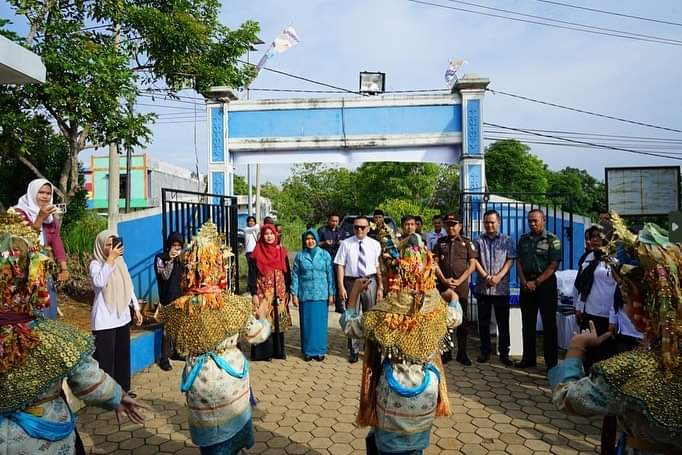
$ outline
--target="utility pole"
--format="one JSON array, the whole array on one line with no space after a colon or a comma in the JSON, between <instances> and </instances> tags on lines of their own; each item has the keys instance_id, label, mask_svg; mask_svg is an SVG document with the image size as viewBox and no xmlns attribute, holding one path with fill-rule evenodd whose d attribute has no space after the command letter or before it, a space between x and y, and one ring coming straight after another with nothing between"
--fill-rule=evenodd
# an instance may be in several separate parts
<instances>
[{"instance_id":1,"label":"utility pole","mask_svg":"<svg viewBox=\"0 0 682 455\"><path fill-rule=\"evenodd\" d=\"M131 197L131 184L132 186L131 177L131 170L132 152L129 146L126 151L126 180L125 211L126 215L130 211Z\"/></svg>"},{"instance_id":2,"label":"utility pole","mask_svg":"<svg viewBox=\"0 0 682 455\"><path fill-rule=\"evenodd\" d=\"M251 177L251 165L247 163L247 185L248 189L247 206L248 204L247 212L247 216L252 216L253 214L253 204L252 206L253 200L252 182Z\"/></svg>"},{"instance_id":3,"label":"utility pole","mask_svg":"<svg viewBox=\"0 0 682 455\"><path fill-rule=\"evenodd\" d=\"M256 205L255 210L256 214L256 218L259 224L262 224L262 217L260 199L260 164L256 164L256 190L255 203Z\"/></svg>"},{"instance_id":4,"label":"utility pole","mask_svg":"<svg viewBox=\"0 0 682 455\"><path fill-rule=\"evenodd\" d=\"M109 169L108 188L108 229L116 231L119 212L119 208L118 206L120 195L119 196L120 186L120 166L117 144L109 144L109 161L108 165Z\"/></svg>"},{"instance_id":5,"label":"utility pole","mask_svg":"<svg viewBox=\"0 0 682 455\"><path fill-rule=\"evenodd\" d=\"M120 167L117 144L109 144L109 160L108 165L109 169L108 188L108 229L117 232L117 226L119 211L118 205L120 196ZM114 32L114 48L118 47L120 39L120 26L116 24Z\"/></svg>"}]
</instances>

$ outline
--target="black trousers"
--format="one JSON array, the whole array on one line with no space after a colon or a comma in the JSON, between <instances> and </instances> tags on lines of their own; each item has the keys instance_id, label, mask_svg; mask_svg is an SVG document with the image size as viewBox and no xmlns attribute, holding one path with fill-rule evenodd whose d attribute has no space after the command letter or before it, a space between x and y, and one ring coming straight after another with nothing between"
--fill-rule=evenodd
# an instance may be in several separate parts
<instances>
[{"instance_id":1,"label":"black trousers","mask_svg":"<svg viewBox=\"0 0 682 455\"><path fill-rule=\"evenodd\" d=\"M100 367L108 374L127 392L130 390L131 373L130 368L130 323L117 328L93 331L95 339L95 351L93 356L98 362Z\"/></svg>"},{"instance_id":2,"label":"black trousers","mask_svg":"<svg viewBox=\"0 0 682 455\"><path fill-rule=\"evenodd\" d=\"M255 262L252 258L252 253L245 253L247 264L247 286L250 294L253 295L256 293L255 284L258 271Z\"/></svg>"},{"instance_id":3,"label":"black trousers","mask_svg":"<svg viewBox=\"0 0 682 455\"><path fill-rule=\"evenodd\" d=\"M555 274L549 279L537 287L534 292L521 292L520 303L522 318L523 352L522 362L531 365L536 365L536 326L537 314L539 308L543 327L544 360L547 368L551 368L557 364L558 348L556 315L557 307L557 284Z\"/></svg>"},{"instance_id":4,"label":"black trousers","mask_svg":"<svg viewBox=\"0 0 682 455\"><path fill-rule=\"evenodd\" d=\"M162 336L162 348L161 355L159 361L159 366L169 365L170 363L169 359L173 353L173 348L171 340L164 328Z\"/></svg>"},{"instance_id":5,"label":"black trousers","mask_svg":"<svg viewBox=\"0 0 682 455\"><path fill-rule=\"evenodd\" d=\"M481 344L480 351L482 356L489 356L491 351L490 323L492 310L494 309L498 330L498 349L500 358L504 358L508 357L510 343L509 320L510 311L509 304L509 296L477 295L478 318L479 324L479 333Z\"/></svg>"}]
</instances>

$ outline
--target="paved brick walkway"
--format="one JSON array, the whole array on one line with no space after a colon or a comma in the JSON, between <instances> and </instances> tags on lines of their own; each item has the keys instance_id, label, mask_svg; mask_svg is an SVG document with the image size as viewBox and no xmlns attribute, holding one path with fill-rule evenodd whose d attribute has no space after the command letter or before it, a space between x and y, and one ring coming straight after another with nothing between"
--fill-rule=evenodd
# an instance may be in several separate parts
<instances>
[{"instance_id":1,"label":"paved brick walkway","mask_svg":"<svg viewBox=\"0 0 682 455\"><path fill-rule=\"evenodd\" d=\"M464 367L455 361L446 365L453 416L435 420L431 441L427 454L559 454L594 453L598 446L601 421L563 415L552 406L543 370L518 371L494 361L483 366ZM368 429L357 428L354 423L360 382L361 362L351 365L346 360L346 341L338 327L338 315L330 313L330 352L326 361L305 363L301 358L298 329L291 329L287 335L288 359L268 363L252 362L251 378L258 404L254 414L256 444L248 453L267 454L338 454L364 453L364 438ZM133 389L156 410L143 427L128 423L119 427L112 412L89 408L78 412L78 426L87 449L93 453L139 454L172 453L180 455L199 454L198 450L189 439L187 415L179 388L182 362L174 362L174 369L167 374L154 365L133 378ZM470 357L475 358L477 346L472 342Z\"/></svg>"}]
</instances>

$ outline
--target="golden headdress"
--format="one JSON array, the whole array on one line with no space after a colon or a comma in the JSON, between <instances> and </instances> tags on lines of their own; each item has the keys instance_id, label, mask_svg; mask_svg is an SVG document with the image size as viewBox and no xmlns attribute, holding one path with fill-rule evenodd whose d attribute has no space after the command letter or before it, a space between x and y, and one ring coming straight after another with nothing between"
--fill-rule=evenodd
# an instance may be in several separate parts
<instances>
[{"instance_id":1,"label":"golden headdress","mask_svg":"<svg viewBox=\"0 0 682 455\"><path fill-rule=\"evenodd\" d=\"M37 233L23 221L17 213L11 210L0 217L0 321L5 320L5 324L0 324L0 373L7 371L13 365L23 363L29 351L39 343L38 335L28 326L26 319L32 319L36 311L49 305L46 277L48 270L49 258L41 253Z\"/></svg>"},{"instance_id":2,"label":"golden headdress","mask_svg":"<svg viewBox=\"0 0 682 455\"><path fill-rule=\"evenodd\" d=\"M88 355L94 351L94 344L91 336L81 330L61 322L43 319L38 311L49 304L46 278L53 261L42 253L37 233L29 226L24 223L19 215L11 210L0 216L0 414L22 409L31 404L50 387L64 378Z\"/></svg>"},{"instance_id":3,"label":"golden headdress","mask_svg":"<svg viewBox=\"0 0 682 455\"><path fill-rule=\"evenodd\" d=\"M376 403L376 389L381 371L381 354L395 362L406 362L418 364L434 363L440 372L438 401L436 416L451 415L444 370L441 362L440 353L451 348L452 344L447 327L447 306L436 289L435 263L431 254L425 246L420 236L413 234L396 246L391 239L382 242L384 269L389 285L387 295L373 307L362 315L362 322L367 339L364 359L359 412L356 421L359 426L377 426Z\"/></svg>"},{"instance_id":4,"label":"golden headdress","mask_svg":"<svg viewBox=\"0 0 682 455\"><path fill-rule=\"evenodd\" d=\"M247 298L235 295L228 288L228 275L230 259L233 255L228 247L224 247L216 226L209 220L201 228L182 257L185 269L182 286L185 293L169 305L160 309L160 315L169 336L173 339L178 351L184 354L198 355L216 348L226 337L238 334L244 330L249 317L252 313L251 301Z\"/></svg>"},{"instance_id":5,"label":"golden headdress","mask_svg":"<svg viewBox=\"0 0 682 455\"><path fill-rule=\"evenodd\" d=\"M680 285L682 266L682 250L679 245L669 242L668 232L654 224L649 223L636 235L628 231L622 219L615 212L612 216L615 235L613 240L607 247L607 252L613 257L620 255L634 259L633 263L620 265L615 268L615 277L620 286L624 301L632 306L633 321L639 330L644 333L649 343L656 343L660 340L664 368L672 368L680 365L680 353L682 342L682 290Z\"/></svg>"},{"instance_id":6,"label":"golden headdress","mask_svg":"<svg viewBox=\"0 0 682 455\"><path fill-rule=\"evenodd\" d=\"M624 302L629 305L633 321L639 330L645 334L645 346L613 357L593 365L593 372L600 373L620 399L641 408L645 417L663 434L670 434L670 441L682 436L682 408L679 404L682 400L682 363L680 357L682 338L682 291L680 287L682 256L681 245L670 243L667 232L654 224L648 224L636 235L628 231L622 219L617 214L612 213L615 237L605 248L613 262L614 276L620 287Z\"/></svg>"},{"instance_id":7,"label":"golden headdress","mask_svg":"<svg viewBox=\"0 0 682 455\"><path fill-rule=\"evenodd\" d=\"M401 242L391 254L384 251L384 258L391 257L390 264L386 268L389 287L386 297L363 315L363 325L367 334L377 342L387 357L400 361L405 360L412 363L427 363L437 354L451 348L447 328L447 307L436 288L435 264L432 256L418 235L413 234Z\"/></svg>"}]
</instances>

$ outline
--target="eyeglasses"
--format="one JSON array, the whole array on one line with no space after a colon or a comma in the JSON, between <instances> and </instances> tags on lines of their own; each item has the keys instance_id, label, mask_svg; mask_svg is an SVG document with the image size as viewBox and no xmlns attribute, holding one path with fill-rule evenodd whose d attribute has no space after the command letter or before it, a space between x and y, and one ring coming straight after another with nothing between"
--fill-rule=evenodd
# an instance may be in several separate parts
<instances>
[{"instance_id":1,"label":"eyeglasses","mask_svg":"<svg viewBox=\"0 0 682 455\"><path fill-rule=\"evenodd\" d=\"M370 226L366 225L353 225L353 228L356 230L364 230L368 228Z\"/></svg>"}]
</instances>

